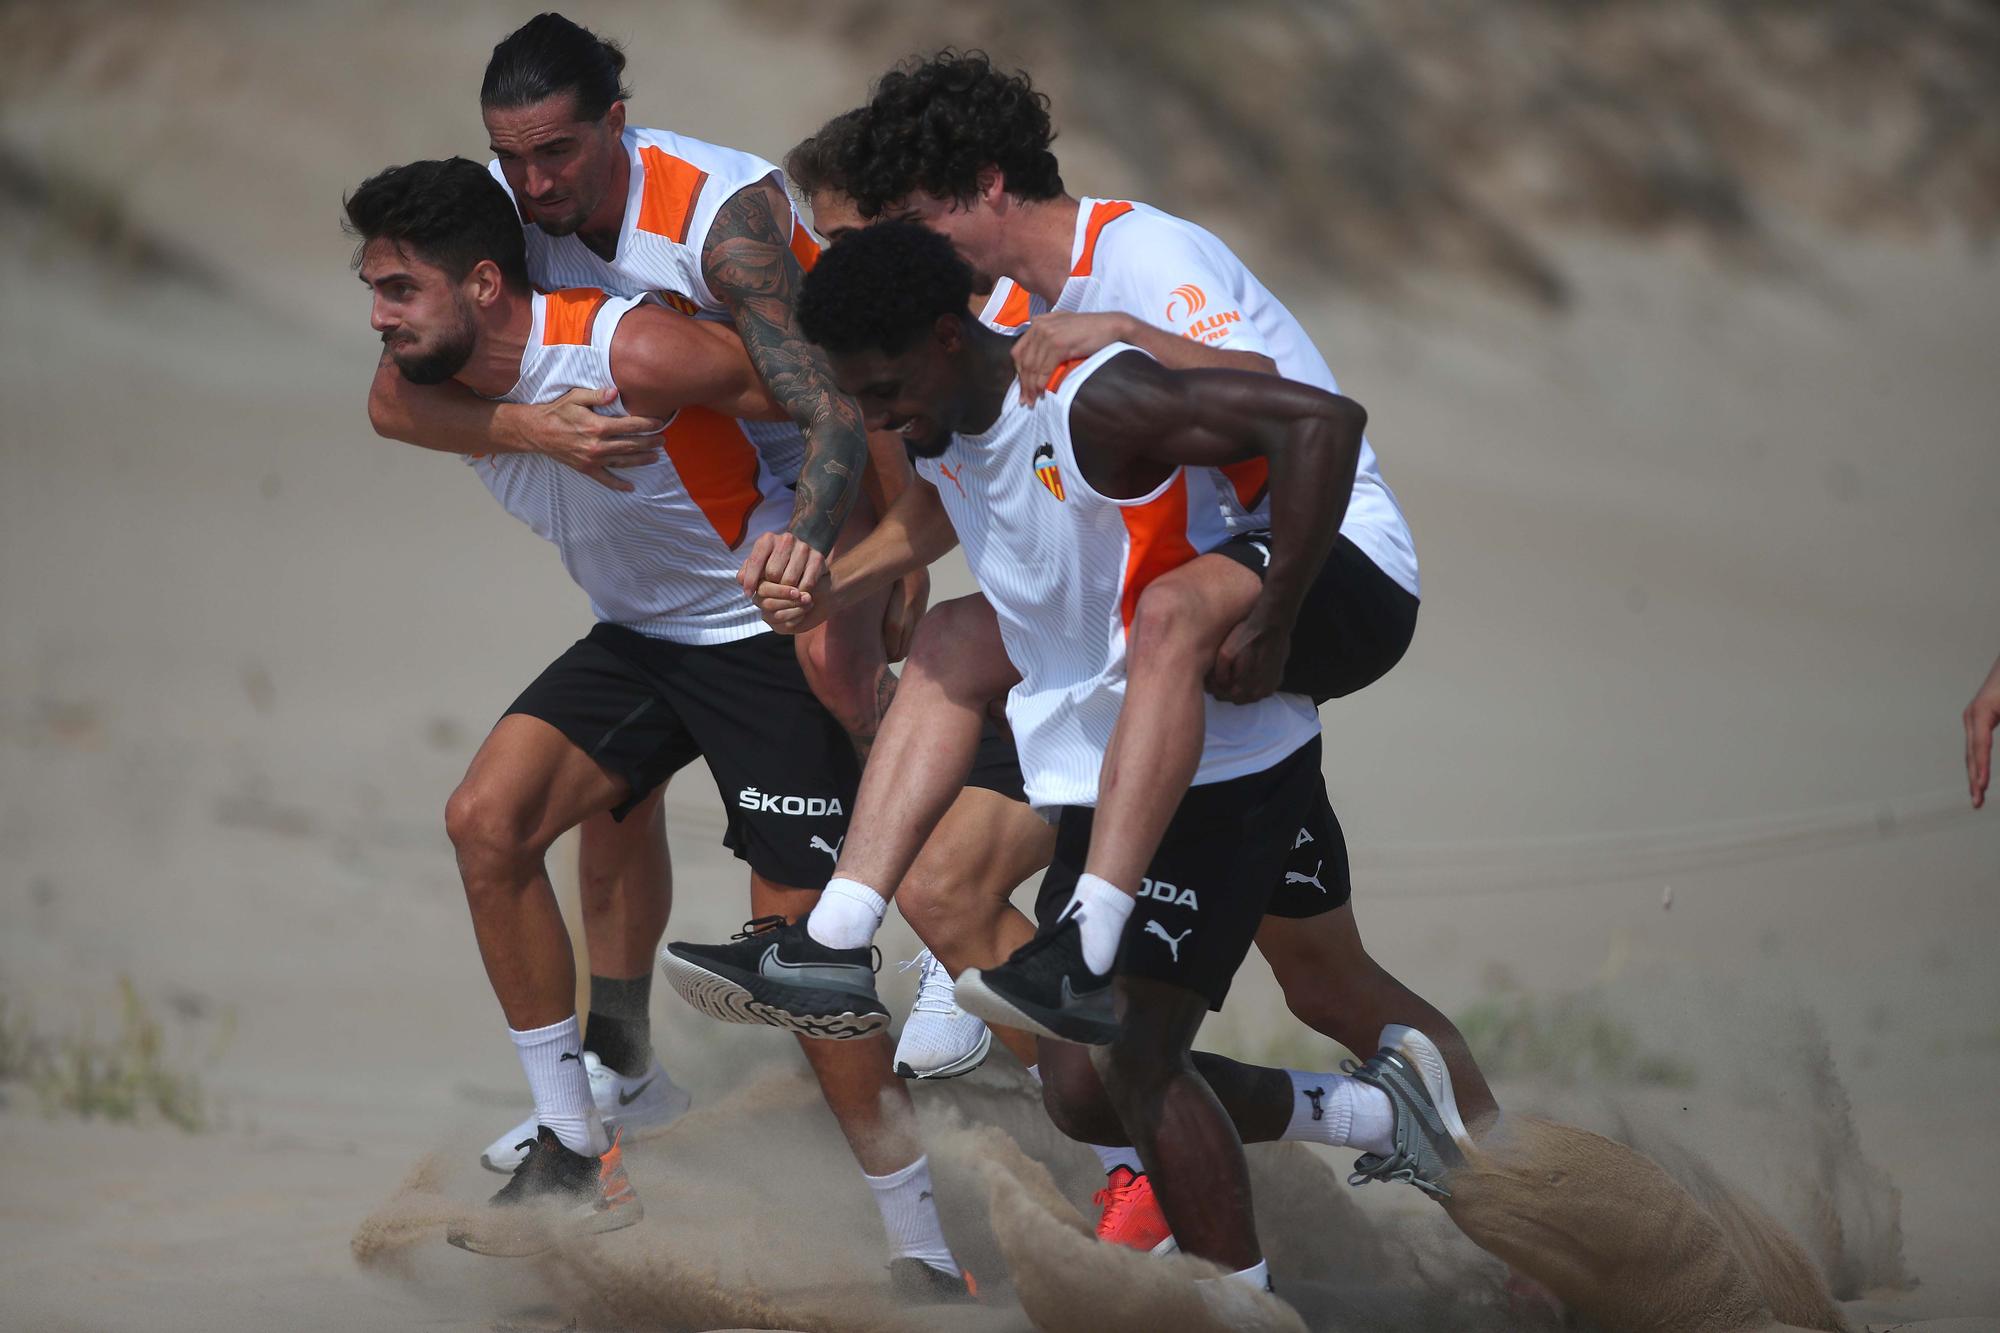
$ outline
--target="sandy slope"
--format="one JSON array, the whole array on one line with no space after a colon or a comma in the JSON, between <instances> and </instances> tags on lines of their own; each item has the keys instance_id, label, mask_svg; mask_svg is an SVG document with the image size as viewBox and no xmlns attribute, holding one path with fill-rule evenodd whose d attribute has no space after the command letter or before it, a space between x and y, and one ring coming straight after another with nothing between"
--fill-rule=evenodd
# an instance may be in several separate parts
<instances>
[{"instance_id":1,"label":"sandy slope","mask_svg":"<svg viewBox=\"0 0 2000 1333\"><path fill-rule=\"evenodd\" d=\"M537 1278L432 1247L400 1281L357 1271L348 1240L428 1151L446 1148L451 1198L478 1197L466 1156L514 1115L516 1071L473 952L437 812L492 715L587 619L554 561L449 460L372 440L359 411L372 346L333 221L340 189L390 158L480 146L468 89L500 20L451 7L420 23L337 11L195 23L96 17L89 42L49 45L19 9L5 16L16 70L5 143L121 186L135 216L221 273L221 290L151 283L81 260L44 221L8 217L0 360L0 983L51 1027L113 1014L117 976L203 1017L174 1027L193 1046L231 1017L235 1033L210 1073L228 1128L207 1136L46 1122L17 1094L0 1120L0 1323L83 1328L561 1325L585 1268ZM1794 1222L1815 1151L1800 1112L1829 1091L1800 1078L1798 1008L1819 1015L1865 1148L1901 1189L1906 1266L1922 1283L1878 1311L1956 1317L2000 1312L1985 1106L2000 1083L1999 976L1984 959L2000 882L2000 823L1957 813L1956 711L2000 641L2000 458L1994 447L2000 268L1958 250L1815 245L1810 279L1754 287L1685 256L1562 241L1582 298L1560 323L1443 287L1395 309L1307 295L1296 302L1375 421L1374 438L1419 535L1427 604L1417 648L1390 681L1329 714L1328 772L1363 874L1359 908L1378 953L1449 1006L1464 1005L1497 969L1546 993L1600 981L1649 1042L1698 1064L1697 1086L1648 1106ZM662 1254L703 1232L875 1263L866 1200L829 1148L822 1229L805 1235L729 1198L727 1166L662 1143L639 1158ZM775 152L859 87L860 72L802 58L759 83L693 61L642 81L637 113ZM664 994L655 1009L665 1057L706 1103L754 1107L786 1142L831 1143L791 1085L783 1043L697 1023ZM713 787L696 771L673 787L680 935L709 938L742 918L741 873L720 850ZM1298 1038L1260 971L1213 1026L1219 1048L1329 1062L1335 1051ZM1018 1115L1007 1121L1081 1203L1086 1170ZM754 38L702 8L676 20L703 49L748 50ZM1386 1226L1419 1226L1417 1203L1374 1190L1357 1202ZM1578 1103L1576 1094L1512 1085L1512 1101ZM1453 1263L1481 1272L1466 1246L1438 1239Z\"/></svg>"}]
</instances>

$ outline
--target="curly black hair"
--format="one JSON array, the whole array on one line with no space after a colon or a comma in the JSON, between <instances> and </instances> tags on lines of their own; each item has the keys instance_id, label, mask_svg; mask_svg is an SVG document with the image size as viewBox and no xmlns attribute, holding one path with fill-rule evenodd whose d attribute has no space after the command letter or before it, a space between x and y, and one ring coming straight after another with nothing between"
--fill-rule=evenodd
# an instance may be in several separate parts
<instances>
[{"instance_id":1,"label":"curly black hair","mask_svg":"<svg viewBox=\"0 0 2000 1333\"><path fill-rule=\"evenodd\" d=\"M802 141L787 153L782 164L788 181L802 200L809 200L813 194L829 189L845 194L847 190L841 171L841 161L850 143L861 131L867 108L855 108L830 119L811 136Z\"/></svg>"},{"instance_id":2,"label":"curly black hair","mask_svg":"<svg viewBox=\"0 0 2000 1333\"><path fill-rule=\"evenodd\" d=\"M804 280L796 308L801 328L808 339L836 355L876 350L895 356L913 346L944 315L967 316L974 276L947 238L916 223L888 222L863 229L823 252Z\"/></svg>"},{"instance_id":3,"label":"curly black hair","mask_svg":"<svg viewBox=\"0 0 2000 1333\"><path fill-rule=\"evenodd\" d=\"M614 102L631 99L631 90L621 81L627 59L619 43L601 37L557 13L547 12L533 18L495 45L481 84L480 106L507 109L534 105L560 93L573 93L577 120L589 122L601 121Z\"/></svg>"},{"instance_id":4,"label":"curly black hair","mask_svg":"<svg viewBox=\"0 0 2000 1333\"><path fill-rule=\"evenodd\" d=\"M875 85L861 130L842 153L839 175L864 216L871 217L917 190L966 202L976 194L978 172L995 166L1003 173L1007 192L1020 199L1038 200L1058 197L1064 189L1056 158L1049 149L1054 138L1047 96L1034 90L1026 72L1002 73L982 51L961 52L947 48L928 58L914 58L883 76Z\"/></svg>"},{"instance_id":5,"label":"curly black hair","mask_svg":"<svg viewBox=\"0 0 2000 1333\"><path fill-rule=\"evenodd\" d=\"M523 227L512 200L485 168L460 156L440 161L420 161L388 168L366 180L344 200L345 230L360 240L354 260L358 267L362 249L374 240L387 239L409 248L419 257L443 270L453 282L462 281L482 259L495 262L508 286L520 291L530 287Z\"/></svg>"}]
</instances>

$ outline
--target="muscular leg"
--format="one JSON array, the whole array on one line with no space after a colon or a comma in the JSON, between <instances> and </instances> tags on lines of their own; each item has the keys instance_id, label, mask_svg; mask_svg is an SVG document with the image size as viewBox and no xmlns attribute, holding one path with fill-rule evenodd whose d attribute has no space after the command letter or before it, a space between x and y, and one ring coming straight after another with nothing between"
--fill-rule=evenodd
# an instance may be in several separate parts
<instances>
[{"instance_id":1,"label":"muscular leg","mask_svg":"<svg viewBox=\"0 0 2000 1333\"><path fill-rule=\"evenodd\" d=\"M911 1098L906 1086L891 1070L893 1048L885 1033L847 1041L817 1040L801 1036L797 1039L820 1085L824 1097L862 1170L872 1176L888 1175L908 1165L922 1154ZM751 916L780 915L792 920L809 911L819 892L779 885L753 874L751 878Z\"/></svg>"},{"instance_id":2,"label":"muscular leg","mask_svg":"<svg viewBox=\"0 0 2000 1333\"><path fill-rule=\"evenodd\" d=\"M987 707L1018 679L1001 643L997 622L984 597L975 594L943 603L929 611L918 628L892 710L879 730L871 763L865 768L835 876L864 883L886 898L893 896L927 839L959 795L973 762Z\"/></svg>"},{"instance_id":3,"label":"muscular leg","mask_svg":"<svg viewBox=\"0 0 2000 1333\"><path fill-rule=\"evenodd\" d=\"M1257 575L1225 556L1201 556L1158 578L1142 592L1128 635L1126 699L1106 751L1085 873L1098 876L1126 892L1135 894L1180 800L1194 779L1202 754L1205 704L1203 682L1226 635L1246 614L1261 589Z\"/></svg>"},{"instance_id":4,"label":"muscular leg","mask_svg":"<svg viewBox=\"0 0 2000 1333\"><path fill-rule=\"evenodd\" d=\"M1156 1195L1181 1250L1217 1262L1232 1272L1251 1268L1262 1260L1251 1210L1249 1179L1241 1142L1227 1112L1191 1060L1190 1046L1207 1011L1207 1001L1197 993L1155 981L1123 977L1117 981L1120 1036L1094 1056L1105 1090L1147 1168Z\"/></svg>"},{"instance_id":5,"label":"muscular leg","mask_svg":"<svg viewBox=\"0 0 2000 1333\"><path fill-rule=\"evenodd\" d=\"M555 838L591 815L609 809L623 797L626 783L606 772L546 721L515 713L502 719L482 746L446 807L446 830L455 848L482 960L510 1027L523 1032L564 1021L574 1013L575 975L570 943L544 864L545 851Z\"/></svg>"},{"instance_id":6,"label":"muscular leg","mask_svg":"<svg viewBox=\"0 0 2000 1333\"><path fill-rule=\"evenodd\" d=\"M663 812L664 784L619 821L602 811L585 819L580 830L579 869L582 924L592 974L620 979L649 976L668 920L672 901L671 865Z\"/></svg>"},{"instance_id":7,"label":"muscular leg","mask_svg":"<svg viewBox=\"0 0 2000 1333\"><path fill-rule=\"evenodd\" d=\"M619 821L604 812L586 819L580 829L579 870L582 925L590 973L589 1008L583 1035L589 1049L620 1075L637 1078L653 1065L649 1008L652 966L671 908L671 869L664 817L662 785Z\"/></svg>"},{"instance_id":8,"label":"muscular leg","mask_svg":"<svg viewBox=\"0 0 2000 1333\"><path fill-rule=\"evenodd\" d=\"M1302 1022L1363 1058L1373 1053L1384 1025L1405 1024L1429 1036L1446 1060L1459 1109L1469 1129L1478 1133L1497 1115L1497 1107L1489 1087L1458 1030L1446 1016L1383 969L1364 949L1350 903L1333 911L1299 919L1266 917L1256 941L1284 992L1288 1006Z\"/></svg>"},{"instance_id":9,"label":"muscular leg","mask_svg":"<svg viewBox=\"0 0 2000 1333\"><path fill-rule=\"evenodd\" d=\"M969 967L990 967L1002 961L1033 936L1034 924L1009 902L1013 889L1047 865L1054 847L1054 829L1024 804L992 790L967 786L959 793L896 891L903 914L919 938L954 977ZM1014 1028L994 1028L994 1035L1025 1065L1036 1064L1035 1038Z\"/></svg>"}]
</instances>

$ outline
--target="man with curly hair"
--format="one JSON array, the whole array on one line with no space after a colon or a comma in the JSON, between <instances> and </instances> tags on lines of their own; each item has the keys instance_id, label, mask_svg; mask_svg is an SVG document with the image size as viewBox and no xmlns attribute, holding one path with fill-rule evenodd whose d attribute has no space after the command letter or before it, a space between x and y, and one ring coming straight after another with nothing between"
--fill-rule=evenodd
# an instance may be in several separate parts
<instances>
[{"instance_id":1,"label":"man with curly hair","mask_svg":"<svg viewBox=\"0 0 2000 1333\"><path fill-rule=\"evenodd\" d=\"M1212 233L1139 203L1070 197L1057 168L1046 101L1022 75L998 72L982 55L947 52L885 75L858 124L848 126L839 177L861 218L909 218L945 234L977 273L1008 275L1055 312L1035 318L1013 349L1023 399L1033 399L1055 368L1118 338L1173 368L1225 367L1272 373L1333 391L1334 378L1299 324ZM1106 752L1087 858L1073 895L1084 938L1084 971L1067 979L1071 997L1099 987L1127 934L1135 897L1152 882L1151 859L1201 760L1205 684L1222 700L1245 705L1280 689L1319 701L1358 690L1390 669L1411 642L1417 608L1416 565L1407 527L1364 439L1334 549L1319 565L1301 566L1270 541L1269 465L1259 458L1218 469L1220 511L1233 539L1154 579L1139 598L1129 632L1124 706ZM863 786L894 784L893 804L908 812L908 829L851 839L808 931L820 945L850 948L869 939L921 836L919 813L964 764L981 706L1016 684L989 606L976 597L936 609L932 635L918 634L899 709L884 726L885 763ZM1367 1051L1384 1025L1410 1024L1436 1036L1475 1124L1494 1112L1491 1096L1460 1036L1442 1015L1383 969L1363 950L1351 907L1344 845L1302 827L1299 840L1326 853L1298 871L1300 882L1325 889L1294 915L1269 918L1257 939L1296 1013L1354 1050ZM774 570L758 590L781 629L866 588L853 566L812 596L787 589ZM1052 1031L1066 1028L1061 991L1040 998ZM910 684L933 677L951 680L950 703ZM984 971L988 984L1007 984L1004 967Z\"/></svg>"},{"instance_id":2,"label":"man with curly hair","mask_svg":"<svg viewBox=\"0 0 2000 1333\"><path fill-rule=\"evenodd\" d=\"M1056 858L1036 900L1041 930L1010 964L1067 992L1082 968L1081 914L1072 901L1106 747L1119 715L1131 615L1145 585L1229 539L1217 495L1219 467L1257 457L1274 470L1273 554L1311 565L1332 545L1351 485L1365 415L1349 399L1280 378L1237 371L1171 372L1135 348L1119 343L1058 374L1035 405L1019 400L1008 339L968 315L972 273L940 235L907 223L867 228L832 249L807 281L800 318L871 420L905 435L927 487L913 487L854 554L864 568L935 559L958 540L997 616L1001 654L1021 667L1007 702L1030 802L1058 818ZM985 995L989 1017L1039 1036L1049 1111L1073 1137L1127 1138L1148 1166L1178 1244L1262 1288L1268 1279L1250 1215L1241 1139L1307 1138L1362 1147L1361 1176L1409 1181L1441 1196L1465 1138L1444 1059L1420 1030L1385 1026L1372 1059L1349 1075L1258 1068L1190 1051L1206 1012L1220 1007L1299 846L1325 804L1315 709L1303 695L1280 691L1248 706L1217 706L1201 723L1198 783L1174 813L1112 975L1091 979L1062 1016L1107 1053L1094 1065L1029 992L986 990L976 968L960 978L962 996ZM812 990L872 990L866 948L829 948L795 925L777 933L774 954L761 945L670 945L664 966L684 997L726 1014L717 997L810 1013ZM851 837L907 822L904 810L862 796Z\"/></svg>"}]
</instances>

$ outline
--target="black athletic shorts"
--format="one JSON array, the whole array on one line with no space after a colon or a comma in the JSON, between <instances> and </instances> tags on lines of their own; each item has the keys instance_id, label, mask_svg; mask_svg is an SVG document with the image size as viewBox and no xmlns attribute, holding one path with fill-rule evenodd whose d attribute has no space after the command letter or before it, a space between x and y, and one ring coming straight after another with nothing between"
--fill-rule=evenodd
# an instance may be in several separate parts
<instances>
[{"instance_id":1,"label":"black athletic shorts","mask_svg":"<svg viewBox=\"0 0 2000 1333\"><path fill-rule=\"evenodd\" d=\"M1293 630L1292 647L1279 690L1309 695L1317 704L1355 692L1381 678L1398 663L1412 642L1420 603L1345 536L1340 535L1309 590ZM1214 551L1243 565L1262 578L1268 570L1269 532L1250 532L1230 539Z\"/></svg>"},{"instance_id":2,"label":"black athletic shorts","mask_svg":"<svg viewBox=\"0 0 2000 1333\"><path fill-rule=\"evenodd\" d=\"M1346 847L1326 796L1320 765L1321 745L1317 737L1271 768L1241 778L1193 787L1181 802L1152 861L1124 935L1116 968L1119 974L1163 981L1199 993L1219 1010L1265 916L1308 917L1339 908L1350 899ZM1051 925L1068 903L1085 865L1094 810L1067 806L1061 811L1054 856L1037 896L1037 922Z\"/></svg>"},{"instance_id":3,"label":"black athletic shorts","mask_svg":"<svg viewBox=\"0 0 2000 1333\"><path fill-rule=\"evenodd\" d=\"M1024 779L1014 738L1006 723L989 717L983 727L973 767L964 785L993 791L1016 801L1026 802Z\"/></svg>"},{"instance_id":4,"label":"black athletic shorts","mask_svg":"<svg viewBox=\"0 0 2000 1333\"><path fill-rule=\"evenodd\" d=\"M813 693L798 663L793 639L770 632L719 645L691 646L653 639L621 626L600 623L547 668L506 711L547 721L606 770L627 782L626 798L610 812L619 819L696 757L705 757L726 811L725 844L762 877L786 887L822 888L832 872L858 786L859 763L848 736Z\"/></svg>"}]
</instances>

